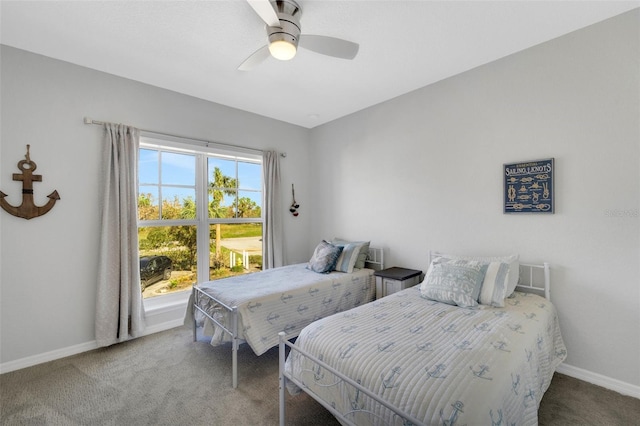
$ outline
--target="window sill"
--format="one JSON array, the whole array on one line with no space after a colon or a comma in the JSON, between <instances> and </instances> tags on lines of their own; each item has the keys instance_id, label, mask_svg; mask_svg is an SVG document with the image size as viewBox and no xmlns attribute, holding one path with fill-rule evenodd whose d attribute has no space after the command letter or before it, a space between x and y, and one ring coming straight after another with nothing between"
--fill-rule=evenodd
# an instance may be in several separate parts
<instances>
[{"instance_id":1,"label":"window sill","mask_svg":"<svg viewBox=\"0 0 640 426\"><path fill-rule=\"evenodd\" d=\"M186 308L188 300L191 294L191 290L184 290L186 291L177 292L145 299L143 301L145 313L147 315L156 315L178 310L182 310L182 315L184 315L184 308Z\"/></svg>"}]
</instances>

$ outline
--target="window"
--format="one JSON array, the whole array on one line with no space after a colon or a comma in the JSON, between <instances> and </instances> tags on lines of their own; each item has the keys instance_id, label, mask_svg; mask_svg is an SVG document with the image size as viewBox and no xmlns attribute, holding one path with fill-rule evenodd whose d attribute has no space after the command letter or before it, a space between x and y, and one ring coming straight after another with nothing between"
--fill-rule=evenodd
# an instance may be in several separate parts
<instances>
[{"instance_id":1,"label":"window","mask_svg":"<svg viewBox=\"0 0 640 426\"><path fill-rule=\"evenodd\" d=\"M263 200L262 159L260 155L203 148L184 149L184 144L142 137L139 156L138 236L143 294L145 298L181 291L189 290L194 283L262 270L262 206Z\"/></svg>"}]
</instances>

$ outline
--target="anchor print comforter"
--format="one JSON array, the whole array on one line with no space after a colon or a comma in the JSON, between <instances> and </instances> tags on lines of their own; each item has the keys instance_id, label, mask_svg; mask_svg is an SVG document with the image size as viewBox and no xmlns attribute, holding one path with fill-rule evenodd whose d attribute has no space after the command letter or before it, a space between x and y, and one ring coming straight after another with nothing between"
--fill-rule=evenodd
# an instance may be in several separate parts
<instances>
[{"instance_id":1,"label":"anchor print comforter","mask_svg":"<svg viewBox=\"0 0 640 426\"><path fill-rule=\"evenodd\" d=\"M517 292L506 300L506 308L481 307L477 309L461 308L421 298L419 287L413 287L352 310L315 322L300 333L295 344L362 385L407 414L427 425L513 425L536 425L539 404L551 381L555 368L566 358L566 349L561 336L555 308L548 300L536 295ZM306 387L343 413L352 412L345 417L359 425L403 425L403 419L345 383L333 386L335 376L300 354L292 352L286 363L286 371L302 382ZM301 390L290 381L286 381L289 392L295 394Z\"/></svg>"},{"instance_id":2,"label":"anchor print comforter","mask_svg":"<svg viewBox=\"0 0 640 426\"><path fill-rule=\"evenodd\" d=\"M352 273L334 272L327 274L320 274L307 269L305 263L266 270L258 273L244 275L200 284L200 288L213 297L231 307L238 306L238 328L241 339L247 342L256 354L260 355L278 344L278 333L284 331L288 338L296 337L303 328L315 320L370 302L375 296L375 286L374 271L367 268L356 270ZM199 306L227 327L232 327L229 313L212 299L201 296L197 302ZM206 317L199 320L204 322L204 335L212 336L211 344L215 346L231 340L230 336Z\"/></svg>"}]
</instances>

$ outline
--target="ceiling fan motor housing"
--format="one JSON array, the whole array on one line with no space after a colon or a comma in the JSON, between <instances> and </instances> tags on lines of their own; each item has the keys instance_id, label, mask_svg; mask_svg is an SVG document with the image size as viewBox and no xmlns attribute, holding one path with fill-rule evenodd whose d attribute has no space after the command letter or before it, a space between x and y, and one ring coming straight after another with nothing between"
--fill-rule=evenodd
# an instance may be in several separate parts
<instances>
[{"instance_id":1,"label":"ceiling fan motor housing","mask_svg":"<svg viewBox=\"0 0 640 426\"><path fill-rule=\"evenodd\" d=\"M280 21L280 27L272 26L267 26L267 30L269 42L271 43L282 40L292 44L297 48L301 31L300 22L301 10L298 4L292 0L277 0L272 3Z\"/></svg>"},{"instance_id":2,"label":"ceiling fan motor housing","mask_svg":"<svg viewBox=\"0 0 640 426\"><path fill-rule=\"evenodd\" d=\"M359 44L333 37L305 34L302 39L300 20L303 11L295 0L246 0L260 18L266 25L267 35L269 43L257 50L240 64L238 70L247 71L253 68L258 64L270 57L283 61L290 60L296 56L299 41L304 48L313 52L341 59L352 59L357 55Z\"/></svg>"}]
</instances>

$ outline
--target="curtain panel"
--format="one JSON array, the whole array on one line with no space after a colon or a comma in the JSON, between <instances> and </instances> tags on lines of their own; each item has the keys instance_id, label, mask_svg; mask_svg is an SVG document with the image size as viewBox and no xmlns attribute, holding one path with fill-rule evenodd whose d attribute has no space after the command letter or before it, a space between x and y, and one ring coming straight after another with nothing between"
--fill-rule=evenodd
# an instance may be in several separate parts
<instances>
[{"instance_id":1,"label":"curtain panel","mask_svg":"<svg viewBox=\"0 0 640 426\"><path fill-rule=\"evenodd\" d=\"M264 213L265 221L263 236L263 269L269 269L282 266L284 265L282 216L279 154L274 151L264 151L263 156L263 164L265 209Z\"/></svg>"},{"instance_id":2,"label":"curtain panel","mask_svg":"<svg viewBox=\"0 0 640 426\"><path fill-rule=\"evenodd\" d=\"M137 180L140 130L120 124L104 123L105 135L102 158L103 164L102 185L102 210L95 326L96 340L99 346L106 346L139 336L144 329L144 314L140 280L138 249L137 210Z\"/></svg>"}]
</instances>

